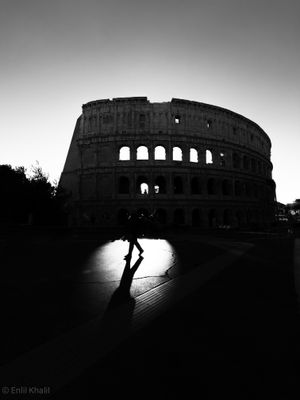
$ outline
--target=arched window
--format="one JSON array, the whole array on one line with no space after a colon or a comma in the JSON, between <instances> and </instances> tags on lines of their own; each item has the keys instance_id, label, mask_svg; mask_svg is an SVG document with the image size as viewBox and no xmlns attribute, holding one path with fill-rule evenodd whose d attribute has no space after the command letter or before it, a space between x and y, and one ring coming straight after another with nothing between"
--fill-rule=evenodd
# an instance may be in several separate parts
<instances>
[{"instance_id":1,"label":"arched window","mask_svg":"<svg viewBox=\"0 0 300 400\"><path fill-rule=\"evenodd\" d=\"M247 225L251 225L253 221L253 213L251 209L247 209L246 214L246 221Z\"/></svg>"},{"instance_id":2,"label":"arched window","mask_svg":"<svg viewBox=\"0 0 300 400\"><path fill-rule=\"evenodd\" d=\"M174 212L174 223L178 225L180 225L184 224L185 220L184 210L182 209L176 209Z\"/></svg>"},{"instance_id":3,"label":"arched window","mask_svg":"<svg viewBox=\"0 0 300 400\"><path fill-rule=\"evenodd\" d=\"M174 161L182 161L182 151L180 147L173 147L173 152L172 157Z\"/></svg>"},{"instance_id":4,"label":"arched window","mask_svg":"<svg viewBox=\"0 0 300 400\"><path fill-rule=\"evenodd\" d=\"M226 179L222 181L222 194L226 196L231 194L231 186L230 182Z\"/></svg>"},{"instance_id":5,"label":"arched window","mask_svg":"<svg viewBox=\"0 0 300 400\"><path fill-rule=\"evenodd\" d=\"M211 209L208 214L208 217L209 227L214 228L217 226L217 218L216 211L213 209Z\"/></svg>"},{"instance_id":6,"label":"arched window","mask_svg":"<svg viewBox=\"0 0 300 400\"><path fill-rule=\"evenodd\" d=\"M241 196L242 190L240 181L235 181L235 186L234 184L235 191L235 195L237 196Z\"/></svg>"},{"instance_id":7,"label":"arched window","mask_svg":"<svg viewBox=\"0 0 300 400\"><path fill-rule=\"evenodd\" d=\"M181 118L179 115L175 115L174 120L175 124L180 124Z\"/></svg>"},{"instance_id":8,"label":"arched window","mask_svg":"<svg viewBox=\"0 0 300 400\"><path fill-rule=\"evenodd\" d=\"M252 158L251 161L251 168L252 172L256 172L256 160Z\"/></svg>"},{"instance_id":9,"label":"arched window","mask_svg":"<svg viewBox=\"0 0 300 400\"><path fill-rule=\"evenodd\" d=\"M118 192L121 194L129 194L129 187L130 187L129 183L129 179L127 177L122 176L119 180L119 185Z\"/></svg>"},{"instance_id":10,"label":"arched window","mask_svg":"<svg viewBox=\"0 0 300 400\"><path fill-rule=\"evenodd\" d=\"M128 146L124 146L120 148L119 153L119 160L126 161L126 160L130 160L130 148Z\"/></svg>"},{"instance_id":11,"label":"arched window","mask_svg":"<svg viewBox=\"0 0 300 400\"><path fill-rule=\"evenodd\" d=\"M216 182L214 178L209 178L207 182L207 192L209 195L213 195L216 194Z\"/></svg>"},{"instance_id":12,"label":"arched window","mask_svg":"<svg viewBox=\"0 0 300 400\"><path fill-rule=\"evenodd\" d=\"M210 150L206 150L206 164L213 164L213 159L212 152Z\"/></svg>"},{"instance_id":13,"label":"arched window","mask_svg":"<svg viewBox=\"0 0 300 400\"><path fill-rule=\"evenodd\" d=\"M195 226L200 226L202 221L201 214L200 210L198 209L194 209L192 212L192 225Z\"/></svg>"},{"instance_id":14,"label":"arched window","mask_svg":"<svg viewBox=\"0 0 300 400\"><path fill-rule=\"evenodd\" d=\"M231 210L225 209L223 213L223 225L228 226L230 226L232 223L232 212Z\"/></svg>"},{"instance_id":15,"label":"arched window","mask_svg":"<svg viewBox=\"0 0 300 400\"><path fill-rule=\"evenodd\" d=\"M252 184L250 182L246 182L245 184L245 188L246 194L248 197L252 197L253 190L252 189Z\"/></svg>"},{"instance_id":16,"label":"arched window","mask_svg":"<svg viewBox=\"0 0 300 400\"><path fill-rule=\"evenodd\" d=\"M241 227L245 225L245 215L243 211L242 210L238 210L236 213L236 215L238 227Z\"/></svg>"},{"instance_id":17,"label":"arched window","mask_svg":"<svg viewBox=\"0 0 300 400\"><path fill-rule=\"evenodd\" d=\"M241 193L243 197L246 193L246 182L241 182Z\"/></svg>"},{"instance_id":18,"label":"arched window","mask_svg":"<svg viewBox=\"0 0 300 400\"><path fill-rule=\"evenodd\" d=\"M143 177L145 176L140 176L137 178L136 185L136 190L137 194L144 195L148 195L149 193L149 187L147 178Z\"/></svg>"},{"instance_id":19,"label":"arched window","mask_svg":"<svg viewBox=\"0 0 300 400\"><path fill-rule=\"evenodd\" d=\"M207 128L211 128L212 124L212 121L211 120L207 120L206 122L206 126Z\"/></svg>"},{"instance_id":20,"label":"arched window","mask_svg":"<svg viewBox=\"0 0 300 400\"><path fill-rule=\"evenodd\" d=\"M198 161L198 152L195 148L191 148L190 151L190 162L194 162L197 163Z\"/></svg>"},{"instance_id":21,"label":"arched window","mask_svg":"<svg viewBox=\"0 0 300 400\"><path fill-rule=\"evenodd\" d=\"M164 147L162 146L156 146L155 149L154 156L155 160L166 160L166 151Z\"/></svg>"},{"instance_id":22,"label":"arched window","mask_svg":"<svg viewBox=\"0 0 300 400\"><path fill-rule=\"evenodd\" d=\"M166 192L166 181L164 177L163 176L159 176L155 179L155 183L154 190L156 194L165 194Z\"/></svg>"},{"instance_id":23,"label":"arched window","mask_svg":"<svg viewBox=\"0 0 300 400\"><path fill-rule=\"evenodd\" d=\"M243 159L243 168L247 170L249 169L249 158L246 156L244 156Z\"/></svg>"},{"instance_id":24,"label":"arched window","mask_svg":"<svg viewBox=\"0 0 300 400\"><path fill-rule=\"evenodd\" d=\"M177 175L174 179L174 194L182 194L183 192L183 185L182 178L178 176Z\"/></svg>"},{"instance_id":25,"label":"arched window","mask_svg":"<svg viewBox=\"0 0 300 400\"><path fill-rule=\"evenodd\" d=\"M141 194L146 195L150 194L149 193L149 187L147 183L142 183L140 186Z\"/></svg>"},{"instance_id":26,"label":"arched window","mask_svg":"<svg viewBox=\"0 0 300 400\"><path fill-rule=\"evenodd\" d=\"M198 177L193 177L191 180L191 194L199 194L201 193L201 189Z\"/></svg>"},{"instance_id":27,"label":"arched window","mask_svg":"<svg viewBox=\"0 0 300 400\"><path fill-rule=\"evenodd\" d=\"M145 146L139 146L137 149L137 160L147 160L149 159L148 148Z\"/></svg>"},{"instance_id":28,"label":"arched window","mask_svg":"<svg viewBox=\"0 0 300 400\"><path fill-rule=\"evenodd\" d=\"M233 168L240 168L240 164L241 162L240 157L237 153L233 153L233 158L232 156L233 164Z\"/></svg>"}]
</instances>

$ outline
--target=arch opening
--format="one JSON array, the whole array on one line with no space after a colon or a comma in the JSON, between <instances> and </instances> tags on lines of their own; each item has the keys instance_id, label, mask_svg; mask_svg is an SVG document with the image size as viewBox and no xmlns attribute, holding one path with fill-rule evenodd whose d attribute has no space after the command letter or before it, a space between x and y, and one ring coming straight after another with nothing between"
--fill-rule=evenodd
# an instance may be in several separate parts
<instances>
[{"instance_id":1,"label":"arch opening","mask_svg":"<svg viewBox=\"0 0 300 400\"><path fill-rule=\"evenodd\" d=\"M213 156L211 150L209 150L207 149L205 153L206 160L206 164L213 164Z\"/></svg>"},{"instance_id":2,"label":"arch opening","mask_svg":"<svg viewBox=\"0 0 300 400\"><path fill-rule=\"evenodd\" d=\"M174 212L174 223L177 225L183 225L185 222L185 214L183 209L176 209Z\"/></svg>"},{"instance_id":3,"label":"arch opening","mask_svg":"<svg viewBox=\"0 0 300 400\"><path fill-rule=\"evenodd\" d=\"M237 153L233 153L232 159L233 163L233 168L237 169L240 168L241 161L240 157Z\"/></svg>"},{"instance_id":4,"label":"arch opening","mask_svg":"<svg viewBox=\"0 0 300 400\"><path fill-rule=\"evenodd\" d=\"M166 149L162 146L156 146L154 152L154 159L157 160L166 160Z\"/></svg>"},{"instance_id":5,"label":"arch opening","mask_svg":"<svg viewBox=\"0 0 300 400\"><path fill-rule=\"evenodd\" d=\"M201 218L201 213L199 209L194 209L192 212L192 226L197 227L201 226L202 219Z\"/></svg>"},{"instance_id":6,"label":"arch opening","mask_svg":"<svg viewBox=\"0 0 300 400\"><path fill-rule=\"evenodd\" d=\"M191 180L191 194L193 194L198 195L196 194L201 194L201 188L198 177L193 177Z\"/></svg>"},{"instance_id":7,"label":"arch opening","mask_svg":"<svg viewBox=\"0 0 300 400\"><path fill-rule=\"evenodd\" d=\"M173 147L173 151L172 156L173 161L182 161L182 149L179 147Z\"/></svg>"},{"instance_id":8,"label":"arch opening","mask_svg":"<svg viewBox=\"0 0 300 400\"><path fill-rule=\"evenodd\" d=\"M183 182L181 177L178 176L174 178L174 194L183 194Z\"/></svg>"},{"instance_id":9,"label":"arch opening","mask_svg":"<svg viewBox=\"0 0 300 400\"><path fill-rule=\"evenodd\" d=\"M246 156L244 156L243 159L243 168L246 170L250 169L249 168L249 158Z\"/></svg>"},{"instance_id":10,"label":"arch opening","mask_svg":"<svg viewBox=\"0 0 300 400\"><path fill-rule=\"evenodd\" d=\"M165 209L160 209L162 208L158 209L157 208L155 215L155 219L161 224L166 224L167 222L167 213Z\"/></svg>"},{"instance_id":11,"label":"arch opening","mask_svg":"<svg viewBox=\"0 0 300 400\"><path fill-rule=\"evenodd\" d=\"M236 196L241 196L242 192L242 189L240 181L235 181L234 187L235 195Z\"/></svg>"},{"instance_id":12,"label":"arch opening","mask_svg":"<svg viewBox=\"0 0 300 400\"><path fill-rule=\"evenodd\" d=\"M216 194L216 182L214 178L209 178L207 182L207 193L210 195L212 195Z\"/></svg>"},{"instance_id":13,"label":"arch opening","mask_svg":"<svg viewBox=\"0 0 300 400\"><path fill-rule=\"evenodd\" d=\"M222 181L222 193L224 196L228 196L231 195L231 185L229 181L229 180L226 179Z\"/></svg>"},{"instance_id":14,"label":"arch opening","mask_svg":"<svg viewBox=\"0 0 300 400\"><path fill-rule=\"evenodd\" d=\"M144 177L144 176L140 176L137 178L136 185L136 193L140 195L148 195L149 193L149 186L147 178Z\"/></svg>"},{"instance_id":15,"label":"arch opening","mask_svg":"<svg viewBox=\"0 0 300 400\"><path fill-rule=\"evenodd\" d=\"M190 151L190 162L197 163L198 163L198 152L195 148L191 148Z\"/></svg>"},{"instance_id":16,"label":"arch opening","mask_svg":"<svg viewBox=\"0 0 300 400\"><path fill-rule=\"evenodd\" d=\"M119 153L119 160L122 161L126 161L130 160L130 148L128 146L124 146L120 148Z\"/></svg>"},{"instance_id":17,"label":"arch opening","mask_svg":"<svg viewBox=\"0 0 300 400\"><path fill-rule=\"evenodd\" d=\"M148 160L149 158L148 148L145 146L139 146L137 149L137 160Z\"/></svg>"},{"instance_id":18,"label":"arch opening","mask_svg":"<svg viewBox=\"0 0 300 400\"><path fill-rule=\"evenodd\" d=\"M227 227L231 226L232 224L232 211L228 209L225 209L223 213L223 225Z\"/></svg>"},{"instance_id":19,"label":"arch opening","mask_svg":"<svg viewBox=\"0 0 300 400\"><path fill-rule=\"evenodd\" d=\"M121 176L119 180L119 185L118 190L119 194L129 194L130 190L130 183L128 178L124 176Z\"/></svg>"},{"instance_id":20,"label":"arch opening","mask_svg":"<svg viewBox=\"0 0 300 400\"><path fill-rule=\"evenodd\" d=\"M211 228L215 228L217 225L217 216L216 211L215 209L211 209L210 211L209 209L208 218L209 227Z\"/></svg>"},{"instance_id":21,"label":"arch opening","mask_svg":"<svg viewBox=\"0 0 300 400\"><path fill-rule=\"evenodd\" d=\"M162 176L158 176L155 180L154 190L156 194L165 194L166 192L166 181L164 177Z\"/></svg>"}]
</instances>

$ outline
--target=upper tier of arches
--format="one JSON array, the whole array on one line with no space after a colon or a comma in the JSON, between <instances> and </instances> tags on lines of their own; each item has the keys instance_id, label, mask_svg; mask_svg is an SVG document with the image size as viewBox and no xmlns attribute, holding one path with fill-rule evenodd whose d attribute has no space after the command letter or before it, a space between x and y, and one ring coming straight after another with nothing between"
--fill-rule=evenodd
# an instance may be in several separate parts
<instances>
[{"instance_id":1,"label":"upper tier of arches","mask_svg":"<svg viewBox=\"0 0 300 400\"><path fill-rule=\"evenodd\" d=\"M227 167L235 169L240 169L270 177L271 175L271 166L267 163L260 159L234 151L217 150L212 148L204 148L200 150L194 147L189 147L188 150L184 152L180 146L173 146L168 155L168 149L161 145L155 146L152 152L147 146L143 145L133 148L127 145L119 147L118 160L123 162L136 160L139 161L143 160L166 161L176 161L180 162L185 161L195 164L199 164L212 165L222 167Z\"/></svg>"}]
</instances>

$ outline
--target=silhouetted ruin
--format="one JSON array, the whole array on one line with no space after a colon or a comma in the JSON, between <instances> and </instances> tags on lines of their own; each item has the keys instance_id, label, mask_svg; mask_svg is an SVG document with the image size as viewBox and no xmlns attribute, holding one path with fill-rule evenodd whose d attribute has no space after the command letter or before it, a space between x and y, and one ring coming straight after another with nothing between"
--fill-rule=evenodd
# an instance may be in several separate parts
<instances>
[{"instance_id":1,"label":"silhouetted ruin","mask_svg":"<svg viewBox=\"0 0 300 400\"><path fill-rule=\"evenodd\" d=\"M91 226L108 227L122 224L129 213L136 211L148 215L155 213L156 219L163 225L184 225L211 228L220 226L235 227L266 227L274 221L275 195L275 183L272 178L272 164L270 158L271 142L267 134L255 123L241 115L223 108L203 103L173 98L170 102L152 103L145 97L131 97L92 101L82 106L82 113L77 122L59 185L69 193L70 226Z\"/></svg>"}]
</instances>

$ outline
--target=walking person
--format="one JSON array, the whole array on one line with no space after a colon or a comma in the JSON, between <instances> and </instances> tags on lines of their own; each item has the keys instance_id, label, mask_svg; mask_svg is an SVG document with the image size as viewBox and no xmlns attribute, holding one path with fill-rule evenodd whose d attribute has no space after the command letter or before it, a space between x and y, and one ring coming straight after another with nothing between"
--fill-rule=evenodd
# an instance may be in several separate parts
<instances>
[{"instance_id":1,"label":"walking person","mask_svg":"<svg viewBox=\"0 0 300 400\"><path fill-rule=\"evenodd\" d=\"M136 213L132 213L128 218L126 226L127 230L126 234L126 238L129 242L129 247L128 254L123 259L127 259L131 258L134 246L136 246L139 251L139 255L141 256L141 255L144 251L137 239L139 234L141 233L141 229L142 223L141 219Z\"/></svg>"}]
</instances>

